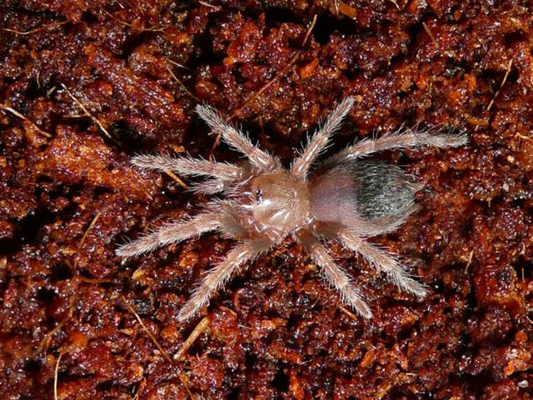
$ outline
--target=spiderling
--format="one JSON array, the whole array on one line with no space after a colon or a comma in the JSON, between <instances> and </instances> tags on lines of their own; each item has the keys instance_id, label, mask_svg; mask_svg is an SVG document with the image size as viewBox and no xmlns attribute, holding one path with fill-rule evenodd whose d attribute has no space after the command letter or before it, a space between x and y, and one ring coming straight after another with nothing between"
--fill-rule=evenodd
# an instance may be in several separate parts
<instances>
[{"instance_id":1,"label":"spiderling","mask_svg":"<svg viewBox=\"0 0 533 400\"><path fill-rule=\"evenodd\" d=\"M163 171L168 170L188 176L198 176L208 178L192 187L197 192L218 196L196 216L164 225L152 233L124 245L117 249L117 255L126 258L149 252L159 247L197 237L209 231L217 231L238 242L225 259L209 271L180 311L177 319L184 321L194 316L231 277L240 272L260 255L279 245L287 236L291 236L305 248L327 282L337 290L343 302L365 318L372 317L371 310L345 271L335 263L325 247L324 240L333 240L362 255L370 265L382 273L403 291L423 298L426 294L426 288L411 276L408 268L399 261L398 257L367 241L367 238L394 231L417 209L413 196L422 187L400 168L383 162L364 160L365 156L387 150L415 148L430 146L445 148L462 146L468 142L465 134L444 134L433 131L404 130L372 140L362 140L321 162L317 162L317 158L330 142L332 136L354 104L353 97L346 97L326 119L288 169L283 166L279 159L254 145L245 134L225 122L213 109L206 106L197 106L196 112L229 146L248 157L242 166L187 157L174 158L166 155L141 155L133 158L132 163L140 168Z\"/></svg>"}]
</instances>

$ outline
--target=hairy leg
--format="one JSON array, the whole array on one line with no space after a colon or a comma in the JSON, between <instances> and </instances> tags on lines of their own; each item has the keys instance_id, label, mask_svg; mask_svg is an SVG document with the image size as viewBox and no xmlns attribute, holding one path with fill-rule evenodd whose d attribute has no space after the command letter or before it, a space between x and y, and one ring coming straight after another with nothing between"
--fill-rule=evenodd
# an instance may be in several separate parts
<instances>
[{"instance_id":1,"label":"hairy leg","mask_svg":"<svg viewBox=\"0 0 533 400\"><path fill-rule=\"evenodd\" d=\"M197 287L192 296L180 311L178 316L178 320L183 322L194 316L203 306L207 304L214 293L225 285L232 276L239 271L244 264L261 254L269 250L272 244L268 239L255 239L253 240L247 240L238 245L229 252L226 259L208 272L199 287Z\"/></svg>"},{"instance_id":2,"label":"hairy leg","mask_svg":"<svg viewBox=\"0 0 533 400\"><path fill-rule=\"evenodd\" d=\"M281 168L281 164L277 158L255 146L252 143L246 135L224 121L222 117L215 112L212 108L205 106L198 105L195 110L199 115L209 126L215 132L221 134L223 139L226 143L242 153L249 158L250 162L256 167L263 171L273 171Z\"/></svg>"},{"instance_id":3,"label":"hairy leg","mask_svg":"<svg viewBox=\"0 0 533 400\"><path fill-rule=\"evenodd\" d=\"M394 149L404 149L431 146L442 148L459 147L468 143L468 137L464 134L440 134L434 133L438 130L431 130L418 132L410 130L400 133L390 134L374 140L364 139L336 154L324 162L323 165L341 164L347 161L351 160L374 153Z\"/></svg>"},{"instance_id":4,"label":"hairy leg","mask_svg":"<svg viewBox=\"0 0 533 400\"><path fill-rule=\"evenodd\" d=\"M341 229L338 234L338 238L344 246L360 254L372 265L379 271L383 272L390 278L392 282L403 290L419 297L423 297L428 293L423 285L411 277L405 266L400 263L394 256L379 248L346 229Z\"/></svg>"},{"instance_id":5,"label":"hairy leg","mask_svg":"<svg viewBox=\"0 0 533 400\"><path fill-rule=\"evenodd\" d=\"M321 269L321 273L329 284L335 288L340 294L342 302L354 309L360 315L365 318L371 318L372 314L371 310L362 298L354 286L346 272L336 264L323 245L308 232L302 230L297 233L297 238L309 252L313 260Z\"/></svg>"},{"instance_id":6,"label":"hairy leg","mask_svg":"<svg viewBox=\"0 0 533 400\"><path fill-rule=\"evenodd\" d=\"M209 179L202 182L193 183L190 187L190 190L197 193L201 193L207 195L211 195L222 192L230 186L228 184L230 181L218 178L213 179Z\"/></svg>"},{"instance_id":7,"label":"hairy leg","mask_svg":"<svg viewBox=\"0 0 533 400\"><path fill-rule=\"evenodd\" d=\"M196 216L189 220L174 222L166 224L149 234L131 242L121 246L116 250L116 254L125 258L140 255L152 251L157 248L173 243L178 243L184 240L201 235L206 232L218 229L223 225L223 214L216 212L208 212Z\"/></svg>"},{"instance_id":8,"label":"hairy leg","mask_svg":"<svg viewBox=\"0 0 533 400\"><path fill-rule=\"evenodd\" d=\"M238 178L242 175L243 169L237 166L227 163L212 162L207 160L184 157L173 157L166 155L140 155L132 158L132 163L137 166L144 169L154 169L162 172L168 170L189 176L204 176L213 177L225 180L233 180Z\"/></svg>"},{"instance_id":9,"label":"hairy leg","mask_svg":"<svg viewBox=\"0 0 533 400\"><path fill-rule=\"evenodd\" d=\"M346 97L335 109L332 113L328 115L322 127L315 133L310 142L299 157L294 162L291 167L291 174L297 178L304 179L306 178L310 167L327 145L331 136L339 126L344 118L353 106L354 102L353 97Z\"/></svg>"}]
</instances>

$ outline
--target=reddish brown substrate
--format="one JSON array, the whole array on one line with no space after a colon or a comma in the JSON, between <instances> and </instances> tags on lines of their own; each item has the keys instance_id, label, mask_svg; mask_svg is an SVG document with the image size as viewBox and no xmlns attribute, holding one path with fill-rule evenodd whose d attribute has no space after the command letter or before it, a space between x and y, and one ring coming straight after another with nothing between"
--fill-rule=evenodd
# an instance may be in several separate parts
<instances>
[{"instance_id":1,"label":"reddish brown substrate","mask_svg":"<svg viewBox=\"0 0 533 400\"><path fill-rule=\"evenodd\" d=\"M533 9L525 2L428 1L347 1L358 13L353 20L337 12L335 1L133 1L109 2L8 0L0 4L0 337L0 399L52 399L56 382L59 399L186 399L192 394L197 399L476 399L531 398L533 384L533 315L529 315L533 297L533 59ZM198 102L210 104L250 132L252 139L289 162L318 121L347 94L358 100L334 146L338 149L355 139L417 123L467 130L471 143L464 148L445 151L430 149L382 155L424 181L427 187L417 196L422 209L395 233L375 240L410 260L417 275L430 287L430 295L421 301L400 292L351 253L332 245L332 256L353 276L376 316L367 322L342 309L336 292L324 286L308 257L291 241L255 263L214 298L201 317L179 326L175 317L204 270L224 257L232 243L213 234L124 262L113 254L117 245L165 221L196 212L207 199L189 194L168 176L141 172L129 166L129 157L138 152L183 152L208 158L215 140L192 112ZM172 357L206 314L209 326L179 360L169 363L147 333L147 329ZM238 157L221 144L214 152L217 159L235 161ZM65 88L94 118L87 117ZM315 15L316 24L306 39Z\"/></svg>"}]
</instances>

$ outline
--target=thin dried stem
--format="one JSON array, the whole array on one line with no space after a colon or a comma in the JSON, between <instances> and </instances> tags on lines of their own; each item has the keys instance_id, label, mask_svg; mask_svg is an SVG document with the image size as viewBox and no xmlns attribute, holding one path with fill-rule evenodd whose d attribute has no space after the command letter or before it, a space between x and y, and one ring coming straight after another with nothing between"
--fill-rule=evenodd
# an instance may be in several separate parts
<instances>
[{"instance_id":1,"label":"thin dried stem","mask_svg":"<svg viewBox=\"0 0 533 400\"><path fill-rule=\"evenodd\" d=\"M513 60L511 59L508 64L504 77L498 89L494 95L486 110L489 111L492 107L501 90L505 84L507 80L511 70L513 64Z\"/></svg>"},{"instance_id":2,"label":"thin dried stem","mask_svg":"<svg viewBox=\"0 0 533 400\"><path fill-rule=\"evenodd\" d=\"M181 382L184 387L188 393L189 397L192 399L194 398L189 388L185 375L181 373L181 368L175 363L173 361L168 354L162 347L154 336L146 326L140 317L136 312L127 302L125 298L121 298L128 309L134 316L141 326L142 328L150 338L154 344L167 361L172 365L175 365L179 371L178 375Z\"/></svg>"},{"instance_id":3,"label":"thin dried stem","mask_svg":"<svg viewBox=\"0 0 533 400\"><path fill-rule=\"evenodd\" d=\"M182 187L183 189L188 190L189 188L189 187L185 182L172 172L169 170L167 169L163 171L172 179Z\"/></svg>"},{"instance_id":4,"label":"thin dried stem","mask_svg":"<svg viewBox=\"0 0 533 400\"><path fill-rule=\"evenodd\" d=\"M58 400L59 399L58 392L58 378L60 362L63 354L60 352L58 357L56 363L54 370L54 382L53 386L54 390L54 400Z\"/></svg>"},{"instance_id":5,"label":"thin dried stem","mask_svg":"<svg viewBox=\"0 0 533 400\"><path fill-rule=\"evenodd\" d=\"M93 120L107 137L113 140L112 136L110 134L101 122L89 112L86 108L76 97L72 95L68 88L62 82L61 85L65 90L69 97L83 110L86 115L87 116Z\"/></svg>"},{"instance_id":6,"label":"thin dried stem","mask_svg":"<svg viewBox=\"0 0 533 400\"><path fill-rule=\"evenodd\" d=\"M37 28L32 29L28 31L21 31L13 29L5 28L0 28L2 30L7 32L14 33L20 35L24 35L22 36L28 35L51 28L58 27L67 23L71 21L67 20L66 20L64 21L51 23Z\"/></svg>"},{"instance_id":7,"label":"thin dried stem","mask_svg":"<svg viewBox=\"0 0 533 400\"><path fill-rule=\"evenodd\" d=\"M174 361L179 361L201 334L202 334L208 330L210 321L207 316L200 321L185 341L180 349L176 353L173 357Z\"/></svg>"},{"instance_id":8,"label":"thin dried stem","mask_svg":"<svg viewBox=\"0 0 533 400\"><path fill-rule=\"evenodd\" d=\"M54 137L53 136L39 128L34 122L30 120L22 114L20 113L16 110L11 107L7 106L3 104L0 104L0 108L5 109L3 110L7 111L21 119L29 123L40 133L44 136L50 138Z\"/></svg>"},{"instance_id":9,"label":"thin dried stem","mask_svg":"<svg viewBox=\"0 0 533 400\"><path fill-rule=\"evenodd\" d=\"M177 77L169 67L167 67L167 70L175 81L177 82L185 93L198 102L202 101L201 100L191 92L189 90Z\"/></svg>"}]
</instances>

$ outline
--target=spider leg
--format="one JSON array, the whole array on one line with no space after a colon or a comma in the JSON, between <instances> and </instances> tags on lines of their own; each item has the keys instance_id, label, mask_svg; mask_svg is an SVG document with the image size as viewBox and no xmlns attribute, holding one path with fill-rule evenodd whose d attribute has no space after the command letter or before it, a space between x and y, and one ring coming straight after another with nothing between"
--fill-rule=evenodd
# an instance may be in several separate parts
<instances>
[{"instance_id":1,"label":"spider leg","mask_svg":"<svg viewBox=\"0 0 533 400\"><path fill-rule=\"evenodd\" d=\"M360 254L372 265L379 271L381 271L388 275L392 282L403 290L419 297L425 297L427 292L423 285L411 277L405 266L400 263L397 258L372 244L369 243L357 235L347 229L342 229L338 234L338 238L344 246Z\"/></svg>"},{"instance_id":2,"label":"spider leg","mask_svg":"<svg viewBox=\"0 0 533 400\"><path fill-rule=\"evenodd\" d=\"M227 189L229 181L218 178L213 179L209 179L205 181L192 184L190 188L193 192L200 193L207 195L212 195L223 191Z\"/></svg>"},{"instance_id":3,"label":"spider leg","mask_svg":"<svg viewBox=\"0 0 533 400\"><path fill-rule=\"evenodd\" d=\"M173 157L166 155L139 155L132 158L132 163L138 167L145 169L157 170L162 172L169 170L189 176L204 176L213 177L225 180L233 180L239 178L243 172L242 168L232 164L215 162L201 159L197 159L186 157Z\"/></svg>"},{"instance_id":4,"label":"spider leg","mask_svg":"<svg viewBox=\"0 0 533 400\"><path fill-rule=\"evenodd\" d=\"M202 307L208 303L214 292L223 287L233 275L239 271L244 264L270 249L272 245L271 241L267 239L253 239L246 240L232 249L227 256L227 258L208 272L199 287L197 287L192 296L180 311L178 315L178 320L182 322L187 320L195 315Z\"/></svg>"},{"instance_id":5,"label":"spider leg","mask_svg":"<svg viewBox=\"0 0 533 400\"><path fill-rule=\"evenodd\" d=\"M281 168L281 162L275 157L255 146L246 135L224 121L222 117L213 109L207 106L198 105L195 110L203 120L208 124L212 131L221 134L224 141L228 144L248 157L251 163L262 171L273 171Z\"/></svg>"},{"instance_id":6,"label":"spider leg","mask_svg":"<svg viewBox=\"0 0 533 400\"><path fill-rule=\"evenodd\" d=\"M411 130L384 136L374 140L365 139L358 142L334 155L324 162L323 165L341 164L347 161L351 160L374 153L394 149L404 149L431 146L442 148L459 147L468 143L468 138L466 134L435 134L436 129L418 132Z\"/></svg>"},{"instance_id":7,"label":"spider leg","mask_svg":"<svg viewBox=\"0 0 533 400\"><path fill-rule=\"evenodd\" d=\"M332 113L328 115L323 125L314 135L309 143L298 158L294 162L291 167L291 172L296 178L305 179L311 165L328 144L331 136L339 126L344 118L353 106L354 102L354 97L346 97L335 109Z\"/></svg>"},{"instance_id":8,"label":"spider leg","mask_svg":"<svg viewBox=\"0 0 533 400\"><path fill-rule=\"evenodd\" d=\"M198 215L189 220L174 222L166 224L149 234L127 244L123 245L116 250L116 254L125 258L140 255L152 251L157 248L173 243L178 243L185 240L219 228L223 225L223 215L219 212L209 212Z\"/></svg>"},{"instance_id":9,"label":"spider leg","mask_svg":"<svg viewBox=\"0 0 533 400\"><path fill-rule=\"evenodd\" d=\"M360 315L365 318L372 318L372 312L366 303L361 297L357 290L354 286L346 272L336 264L323 245L308 232L304 230L300 230L296 237L303 245L310 254L313 260L321 269L321 273L328 283L338 291L341 297L342 302L354 309Z\"/></svg>"}]
</instances>

